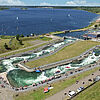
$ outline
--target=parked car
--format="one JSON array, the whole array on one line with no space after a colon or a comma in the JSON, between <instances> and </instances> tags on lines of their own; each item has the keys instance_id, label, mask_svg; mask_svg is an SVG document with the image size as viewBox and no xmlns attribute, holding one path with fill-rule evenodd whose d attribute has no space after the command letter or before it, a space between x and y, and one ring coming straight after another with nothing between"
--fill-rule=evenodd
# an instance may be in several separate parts
<instances>
[{"instance_id":1,"label":"parked car","mask_svg":"<svg viewBox=\"0 0 100 100\"><path fill-rule=\"evenodd\" d=\"M69 91L68 96L70 97L72 97L77 94L76 93L75 91Z\"/></svg>"},{"instance_id":2,"label":"parked car","mask_svg":"<svg viewBox=\"0 0 100 100\"><path fill-rule=\"evenodd\" d=\"M83 90L85 88L83 87L79 87L77 90L77 92L79 92Z\"/></svg>"}]
</instances>

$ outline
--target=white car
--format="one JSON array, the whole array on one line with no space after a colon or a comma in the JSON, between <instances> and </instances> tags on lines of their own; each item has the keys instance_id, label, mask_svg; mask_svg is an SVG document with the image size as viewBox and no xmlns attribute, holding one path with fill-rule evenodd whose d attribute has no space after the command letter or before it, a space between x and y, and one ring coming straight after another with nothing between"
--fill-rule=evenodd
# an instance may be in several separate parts
<instances>
[{"instance_id":1,"label":"white car","mask_svg":"<svg viewBox=\"0 0 100 100\"><path fill-rule=\"evenodd\" d=\"M68 94L69 97L71 97L75 95L77 93L74 91L70 91Z\"/></svg>"}]
</instances>

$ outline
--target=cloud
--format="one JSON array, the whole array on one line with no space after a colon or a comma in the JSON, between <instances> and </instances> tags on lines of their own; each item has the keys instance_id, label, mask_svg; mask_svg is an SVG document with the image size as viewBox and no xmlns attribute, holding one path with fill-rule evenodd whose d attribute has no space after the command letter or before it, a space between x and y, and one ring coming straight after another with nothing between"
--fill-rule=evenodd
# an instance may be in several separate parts
<instances>
[{"instance_id":1,"label":"cloud","mask_svg":"<svg viewBox=\"0 0 100 100\"><path fill-rule=\"evenodd\" d=\"M78 5L83 6L91 6L100 5L100 3L96 3L88 2L85 0L70 0L72 1L68 1L67 0L66 5L71 6L80 6Z\"/></svg>"},{"instance_id":2,"label":"cloud","mask_svg":"<svg viewBox=\"0 0 100 100\"><path fill-rule=\"evenodd\" d=\"M24 2L23 2L19 0L0 0L0 5L25 5Z\"/></svg>"},{"instance_id":3,"label":"cloud","mask_svg":"<svg viewBox=\"0 0 100 100\"><path fill-rule=\"evenodd\" d=\"M68 1L67 0L66 5L86 5L87 4L86 0L74 0L72 1Z\"/></svg>"},{"instance_id":4,"label":"cloud","mask_svg":"<svg viewBox=\"0 0 100 100\"><path fill-rule=\"evenodd\" d=\"M42 2L41 4L40 2L40 6L52 6L52 4L46 2Z\"/></svg>"},{"instance_id":5,"label":"cloud","mask_svg":"<svg viewBox=\"0 0 100 100\"><path fill-rule=\"evenodd\" d=\"M66 5L76 5L76 3L72 1L68 1L67 3L66 1Z\"/></svg>"}]
</instances>

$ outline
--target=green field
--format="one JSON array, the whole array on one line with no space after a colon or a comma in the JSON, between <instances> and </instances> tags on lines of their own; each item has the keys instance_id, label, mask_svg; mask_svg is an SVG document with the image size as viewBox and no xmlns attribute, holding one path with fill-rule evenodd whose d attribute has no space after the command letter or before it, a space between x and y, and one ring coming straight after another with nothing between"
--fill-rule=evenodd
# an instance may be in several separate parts
<instances>
[{"instance_id":1,"label":"green field","mask_svg":"<svg viewBox=\"0 0 100 100\"><path fill-rule=\"evenodd\" d=\"M25 48L31 46L35 46L38 42L38 44L43 42L43 44L47 44L46 43L46 41L48 41L53 40L51 38L43 37L24 37L19 39L22 40L22 46L19 42L19 41L14 38L11 40L10 38L12 37L8 36L4 36L4 37L0 39L0 54L7 52L10 52L11 51L20 49ZM11 50L9 50L5 49L4 44L6 43L7 44L10 49L11 47ZM21 51L15 53L18 53L23 52L30 50L30 49L28 49L26 50ZM39 45L40 46L36 46L39 47L43 45L41 44ZM35 48L33 47L32 49L31 47L31 50ZM10 42L9 41L11 41L11 45ZM14 53L12 53L12 54L16 54ZM8 55L3 55L6 56ZM36 41L37 39L37 43ZM45 40L45 43L44 42Z\"/></svg>"},{"instance_id":2,"label":"green field","mask_svg":"<svg viewBox=\"0 0 100 100\"><path fill-rule=\"evenodd\" d=\"M91 87L89 87L89 88L82 92L73 99L71 100L100 100L100 81L98 82Z\"/></svg>"},{"instance_id":3,"label":"green field","mask_svg":"<svg viewBox=\"0 0 100 100\"><path fill-rule=\"evenodd\" d=\"M100 67L93 69L89 71L84 72L82 73L69 78L56 82L51 84L54 88L54 89L49 91L49 92L45 94L43 91L44 87L45 87L47 86L43 86L39 88L36 90L34 90L22 93L19 93L19 96L15 97L17 96L14 96L15 100L43 100L48 97L55 94L56 93L68 87L69 86L70 86L76 82L76 80L80 80L85 77L91 74L99 69ZM82 100L81 98L80 100Z\"/></svg>"},{"instance_id":4,"label":"green field","mask_svg":"<svg viewBox=\"0 0 100 100\"><path fill-rule=\"evenodd\" d=\"M85 41L79 41L75 43L70 45L71 46L64 47L64 48L53 55L43 58L33 61L31 61L25 64L28 66L32 68L33 67L35 67L47 64L59 61L66 59L72 58L73 57L78 56L84 52L92 47L100 44L99 42Z\"/></svg>"},{"instance_id":5,"label":"green field","mask_svg":"<svg viewBox=\"0 0 100 100\"><path fill-rule=\"evenodd\" d=\"M26 49L18 51L5 54L0 56L1 57L3 57L13 55L24 52L36 49L42 46L47 44L48 43L43 43L43 44L36 46L35 46L31 48Z\"/></svg>"}]
</instances>

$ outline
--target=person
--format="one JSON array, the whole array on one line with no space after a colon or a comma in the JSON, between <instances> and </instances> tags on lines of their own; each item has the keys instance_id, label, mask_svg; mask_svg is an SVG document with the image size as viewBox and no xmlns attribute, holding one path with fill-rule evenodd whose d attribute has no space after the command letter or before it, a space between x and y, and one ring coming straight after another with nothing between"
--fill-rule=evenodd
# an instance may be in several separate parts
<instances>
[{"instance_id":1,"label":"person","mask_svg":"<svg viewBox=\"0 0 100 100\"><path fill-rule=\"evenodd\" d=\"M23 63L25 64L25 59Z\"/></svg>"},{"instance_id":2,"label":"person","mask_svg":"<svg viewBox=\"0 0 100 100\"><path fill-rule=\"evenodd\" d=\"M66 72L65 76L67 79L68 74Z\"/></svg>"},{"instance_id":3,"label":"person","mask_svg":"<svg viewBox=\"0 0 100 100\"><path fill-rule=\"evenodd\" d=\"M51 87L50 83L48 86L49 87Z\"/></svg>"},{"instance_id":4,"label":"person","mask_svg":"<svg viewBox=\"0 0 100 100\"><path fill-rule=\"evenodd\" d=\"M85 84L85 82L82 83Z\"/></svg>"},{"instance_id":5,"label":"person","mask_svg":"<svg viewBox=\"0 0 100 100\"><path fill-rule=\"evenodd\" d=\"M66 93L65 91L64 95L68 94Z\"/></svg>"},{"instance_id":6,"label":"person","mask_svg":"<svg viewBox=\"0 0 100 100\"><path fill-rule=\"evenodd\" d=\"M77 85L79 81L77 79L76 83Z\"/></svg>"},{"instance_id":7,"label":"person","mask_svg":"<svg viewBox=\"0 0 100 100\"><path fill-rule=\"evenodd\" d=\"M71 92L70 90L69 92Z\"/></svg>"}]
</instances>

